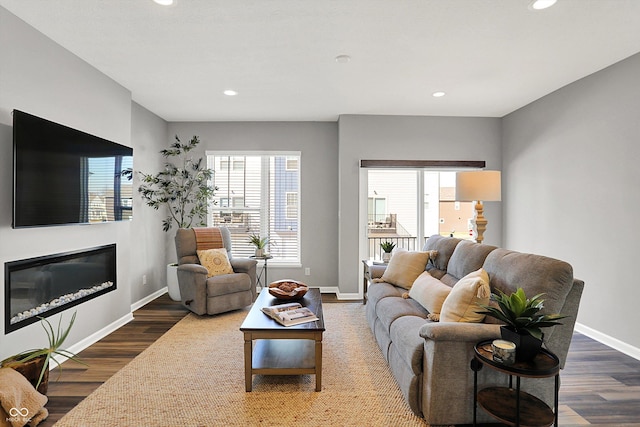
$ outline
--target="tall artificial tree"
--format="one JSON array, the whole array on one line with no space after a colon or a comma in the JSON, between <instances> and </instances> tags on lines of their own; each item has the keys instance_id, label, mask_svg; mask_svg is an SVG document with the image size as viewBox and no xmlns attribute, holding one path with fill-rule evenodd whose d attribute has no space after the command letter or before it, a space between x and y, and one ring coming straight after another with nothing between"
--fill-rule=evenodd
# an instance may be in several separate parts
<instances>
[{"instance_id":1,"label":"tall artificial tree","mask_svg":"<svg viewBox=\"0 0 640 427\"><path fill-rule=\"evenodd\" d=\"M200 142L198 136L193 136L191 140L183 144L176 134L174 143L168 148L160 151L161 155L166 159L164 169L155 174L149 174L142 172L138 172L141 182L138 191L147 205L157 210L166 205L167 215L162 223L164 232L169 231L174 224L180 228L189 228L193 226L206 226L206 218L208 202L214 195L216 188L209 183L213 175L213 170L207 168L203 157L195 159L188 155ZM132 179L134 171L129 169L124 172L125 177Z\"/></svg>"}]
</instances>

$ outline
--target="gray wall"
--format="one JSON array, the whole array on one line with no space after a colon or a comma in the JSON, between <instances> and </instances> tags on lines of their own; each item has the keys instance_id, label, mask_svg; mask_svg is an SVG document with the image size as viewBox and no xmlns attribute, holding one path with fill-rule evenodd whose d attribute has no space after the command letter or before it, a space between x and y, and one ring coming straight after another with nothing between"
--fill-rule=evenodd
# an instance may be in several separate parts
<instances>
[{"instance_id":1,"label":"gray wall","mask_svg":"<svg viewBox=\"0 0 640 427\"><path fill-rule=\"evenodd\" d=\"M636 353L640 347L640 337L635 327L640 323L640 313L637 309L640 290L634 268L639 258L636 220L640 207L640 83L640 53L559 90L505 117L503 121L503 179L507 184L503 194L505 246L513 249L543 254L568 261L574 266L574 275L586 281L578 321L598 337L620 347L618 340L635 347Z\"/></svg>"},{"instance_id":2,"label":"gray wall","mask_svg":"<svg viewBox=\"0 0 640 427\"><path fill-rule=\"evenodd\" d=\"M131 304L143 299L152 293L166 287L165 248L165 234L162 230L163 213L147 206L137 194L136 190L140 183L137 174L134 178L134 213L131 229L131 280ZM131 139L134 149L134 170L149 173L155 173L163 169L164 159L159 153L160 150L167 147L169 142L167 135L167 122L137 104L133 102L132 107L131 132ZM146 284L143 284L143 276L146 276Z\"/></svg>"},{"instance_id":3,"label":"gray wall","mask_svg":"<svg viewBox=\"0 0 640 427\"><path fill-rule=\"evenodd\" d=\"M225 122L214 123L188 122L186 123L169 123L169 136L177 134L183 141L197 134L201 140L197 154L204 155L205 150L276 150L301 152L301 238L302 268L276 268L269 264L268 275L269 281L287 278L300 280L314 287L331 288L337 286L338 243L337 212L338 175L337 171L338 159L337 124L325 122ZM167 244L167 262L175 262L175 250L173 239L175 232L171 232ZM310 268L310 276L304 276L304 268Z\"/></svg>"},{"instance_id":4,"label":"gray wall","mask_svg":"<svg viewBox=\"0 0 640 427\"><path fill-rule=\"evenodd\" d=\"M367 252L365 239L366 211L366 187L361 191L362 182L359 161L365 159L471 160L486 160L487 169L500 170L502 165L500 119L494 118L436 117L342 115L339 121L339 205L340 212L339 231L340 262L339 267L340 292L353 294L359 292L361 284L359 277L362 268L361 261ZM502 223L500 203L487 203L484 213L489 222L484 243L500 245L502 238Z\"/></svg>"},{"instance_id":5,"label":"gray wall","mask_svg":"<svg viewBox=\"0 0 640 427\"><path fill-rule=\"evenodd\" d=\"M12 109L19 109L134 148L134 157L140 158L147 146L156 145L156 137L163 132L163 121L150 117L140 107L134 106L133 130L131 95L129 91L58 45L1 7L0 8L0 264L10 261L116 243L117 247L117 290L63 312L64 319L69 319L73 311L77 311L77 321L65 345L69 347L105 329L130 318L132 298L136 300L153 292L150 285L148 293L133 285L144 270L138 265L158 256L157 252L146 258L147 253L155 251L154 240L163 240L164 236L148 241L143 219L116 223L21 229L12 229ZM0 336L0 358L34 347L43 347L46 343L46 337L40 325L36 323L6 335L2 326ZM4 319L4 292L0 292L0 319ZM4 284L4 269L0 269L0 283ZM58 322L59 314L52 317L54 324ZM145 267L156 271L156 264ZM134 215L141 215L137 208Z\"/></svg>"}]
</instances>

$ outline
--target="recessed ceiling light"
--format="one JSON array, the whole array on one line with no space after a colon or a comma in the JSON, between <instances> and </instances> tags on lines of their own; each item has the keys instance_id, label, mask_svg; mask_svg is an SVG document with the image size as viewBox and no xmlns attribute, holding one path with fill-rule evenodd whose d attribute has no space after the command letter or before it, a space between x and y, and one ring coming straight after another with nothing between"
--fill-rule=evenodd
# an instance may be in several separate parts
<instances>
[{"instance_id":1,"label":"recessed ceiling light","mask_svg":"<svg viewBox=\"0 0 640 427\"><path fill-rule=\"evenodd\" d=\"M533 10L540 10L545 9L552 6L556 3L557 0L534 0L530 3L529 8Z\"/></svg>"},{"instance_id":2,"label":"recessed ceiling light","mask_svg":"<svg viewBox=\"0 0 640 427\"><path fill-rule=\"evenodd\" d=\"M174 2L174 0L152 0L156 3L160 5L167 6L169 6L173 4Z\"/></svg>"},{"instance_id":3,"label":"recessed ceiling light","mask_svg":"<svg viewBox=\"0 0 640 427\"><path fill-rule=\"evenodd\" d=\"M442 97L446 95L446 93L442 91L437 91L432 94L433 97Z\"/></svg>"},{"instance_id":4,"label":"recessed ceiling light","mask_svg":"<svg viewBox=\"0 0 640 427\"><path fill-rule=\"evenodd\" d=\"M228 89L223 91L224 95L229 96L235 96L239 93L238 92L234 90Z\"/></svg>"},{"instance_id":5,"label":"recessed ceiling light","mask_svg":"<svg viewBox=\"0 0 640 427\"><path fill-rule=\"evenodd\" d=\"M349 55L345 55L343 54L335 57L335 61L339 63L346 63L350 62L351 58Z\"/></svg>"}]
</instances>

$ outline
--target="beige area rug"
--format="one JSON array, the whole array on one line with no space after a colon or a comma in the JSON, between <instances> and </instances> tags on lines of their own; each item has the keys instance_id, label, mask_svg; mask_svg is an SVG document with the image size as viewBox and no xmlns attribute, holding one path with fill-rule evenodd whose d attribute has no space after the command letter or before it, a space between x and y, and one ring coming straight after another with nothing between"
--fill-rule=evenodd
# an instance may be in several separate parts
<instances>
[{"instance_id":1,"label":"beige area rug","mask_svg":"<svg viewBox=\"0 0 640 427\"><path fill-rule=\"evenodd\" d=\"M55 426L240 426L263 425L304 426L425 426L424 421L413 414L404 400L373 338L365 319L364 305L354 303L324 304L326 331L323 338L323 369L322 392L315 392L315 376L254 376L252 393L244 390L243 334L238 330L248 311L239 311L211 317L200 317L190 314L89 396L58 422Z\"/></svg>"}]
</instances>

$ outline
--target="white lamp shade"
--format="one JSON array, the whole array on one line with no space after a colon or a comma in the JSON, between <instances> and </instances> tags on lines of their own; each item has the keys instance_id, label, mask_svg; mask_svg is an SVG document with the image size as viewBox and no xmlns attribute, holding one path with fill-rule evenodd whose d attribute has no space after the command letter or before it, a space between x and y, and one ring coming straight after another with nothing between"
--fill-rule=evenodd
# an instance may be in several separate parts
<instances>
[{"instance_id":1,"label":"white lamp shade","mask_svg":"<svg viewBox=\"0 0 640 427\"><path fill-rule=\"evenodd\" d=\"M456 172L456 201L501 201L501 171L480 170L478 171Z\"/></svg>"}]
</instances>

